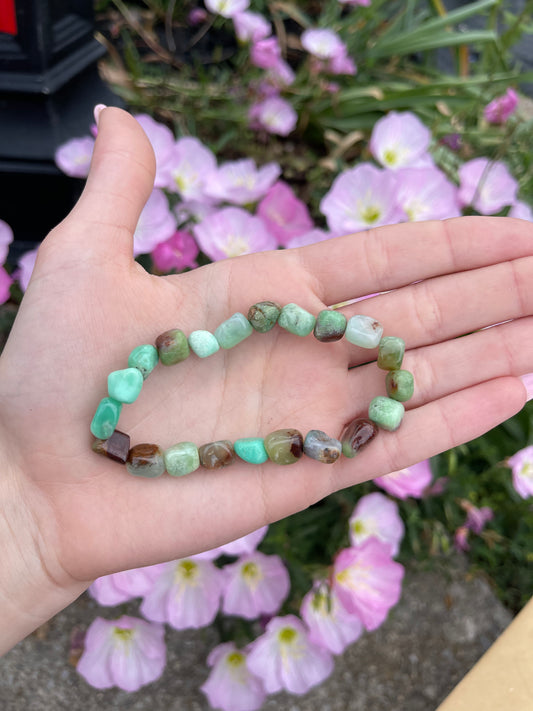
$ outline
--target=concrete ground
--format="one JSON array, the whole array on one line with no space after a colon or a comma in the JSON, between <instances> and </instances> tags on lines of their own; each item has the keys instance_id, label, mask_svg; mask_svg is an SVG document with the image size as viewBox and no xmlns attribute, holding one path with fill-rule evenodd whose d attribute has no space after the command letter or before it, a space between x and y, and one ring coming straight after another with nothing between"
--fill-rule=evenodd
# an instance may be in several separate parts
<instances>
[{"instance_id":1,"label":"concrete ground","mask_svg":"<svg viewBox=\"0 0 533 711\"><path fill-rule=\"evenodd\" d=\"M407 572L402 600L379 630L365 635L337 659L333 675L321 686L300 697L281 694L270 697L262 708L266 711L433 711L509 623L512 618L494 596L488 584L482 580L469 578L462 558L457 559L438 570L426 571L412 569ZM212 628L191 632L167 631L168 663L161 679L132 695L116 689L99 691L87 685L68 661L71 635L78 630L84 630L97 614L111 618L118 617L121 613L136 614L137 604L119 608L99 608L89 596L85 595L53 619L47 626L20 643L0 660L0 711L102 711L121 709L132 711L207 711L209 707L199 688L207 676L205 660L209 651L218 641Z\"/></svg>"}]
</instances>

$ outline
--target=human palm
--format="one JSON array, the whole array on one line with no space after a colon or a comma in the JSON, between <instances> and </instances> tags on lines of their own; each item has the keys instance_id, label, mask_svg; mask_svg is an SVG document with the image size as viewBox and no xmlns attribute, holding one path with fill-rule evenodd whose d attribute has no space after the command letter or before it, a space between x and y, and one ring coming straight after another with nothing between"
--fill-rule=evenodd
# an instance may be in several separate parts
<instances>
[{"instance_id":1,"label":"human palm","mask_svg":"<svg viewBox=\"0 0 533 711\"><path fill-rule=\"evenodd\" d=\"M179 276L159 277L147 274L131 257L132 233L153 181L153 157L148 143L135 121L117 109L103 112L92 171L85 194L75 210L43 243L32 280L0 363L1 438L10 464L8 475L44 567L58 585L91 580L106 573L175 558L211 548L310 505L333 491L404 467L481 434L521 409L526 392L516 376L533 370L532 297L527 287L533 272L531 225L515 220L467 218L447 222L397 226L317 244L307 248L251 255L221 262ZM213 330L226 318L258 301L295 302L315 314L327 306L376 292L381 295L342 308L348 317L356 313L372 315L384 325L386 335L402 336L408 345L404 365L415 374L416 391L399 431L383 432L354 458L327 465L305 458L290 466L235 464L218 471L199 470L179 480L166 476L153 480L132 477L124 468L92 452L89 424L99 399L106 395L107 373L125 367L130 350L171 328ZM267 434L279 428L320 429L336 437L346 422L364 414L373 395L384 394L384 372L368 361L370 353L343 341L327 344L289 334L278 327L266 334L255 334L233 349L202 359L193 355L177 366L158 366L145 383L136 404L124 406L118 428L130 433L132 443L153 442L165 448L180 441L206 442ZM515 320L485 331L480 328L511 319Z\"/></svg>"}]
</instances>

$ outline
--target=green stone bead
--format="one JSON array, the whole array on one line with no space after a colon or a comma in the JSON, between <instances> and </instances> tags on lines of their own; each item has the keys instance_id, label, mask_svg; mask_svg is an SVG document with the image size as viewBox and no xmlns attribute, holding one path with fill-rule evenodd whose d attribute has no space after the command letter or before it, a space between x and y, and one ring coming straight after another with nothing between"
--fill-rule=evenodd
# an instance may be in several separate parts
<instances>
[{"instance_id":1,"label":"green stone bead","mask_svg":"<svg viewBox=\"0 0 533 711\"><path fill-rule=\"evenodd\" d=\"M387 397L377 396L370 402L368 415L369 419L376 423L381 428L390 431L395 431L400 426L405 410L402 403Z\"/></svg>"},{"instance_id":2,"label":"green stone bead","mask_svg":"<svg viewBox=\"0 0 533 711\"><path fill-rule=\"evenodd\" d=\"M210 356L217 352L221 348L214 334L205 330L196 330L191 333L188 340L190 348L198 357L203 358Z\"/></svg>"},{"instance_id":3,"label":"green stone bead","mask_svg":"<svg viewBox=\"0 0 533 711\"><path fill-rule=\"evenodd\" d=\"M247 318L242 313L238 312L218 326L214 334L220 346L225 349L232 348L241 342L253 333L253 329Z\"/></svg>"},{"instance_id":4,"label":"green stone bead","mask_svg":"<svg viewBox=\"0 0 533 711\"><path fill-rule=\"evenodd\" d=\"M132 368L137 368L142 373L143 379L146 379L158 363L159 358L157 349L152 344L144 344L133 349L128 358L128 366Z\"/></svg>"},{"instance_id":5,"label":"green stone bead","mask_svg":"<svg viewBox=\"0 0 533 711\"><path fill-rule=\"evenodd\" d=\"M386 370L397 370L401 368L401 366L405 350L405 343L402 338L394 337L383 337L379 344L377 364L379 368Z\"/></svg>"},{"instance_id":6,"label":"green stone bead","mask_svg":"<svg viewBox=\"0 0 533 711\"><path fill-rule=\"evenodd\" d=\"M285 465L294 463L303 456L303 436L298 430L292 429L281 429L273 432L266 436L264 440L264 445L268 455L269 459L277 464Z\"/></svg>"},{"instance_id":7,"label":"green stone bead","mask_svg":"<svg viewBox=\"0 0 533 711\"><path fill-rule=\"evenodd\" d=\"M402 402L409 400L414 395L414 378L411 372L404 370L394 370L387 373L385 381L387 393L390 398Z\"/></svg>"},{"instance_id":8,"label":"green stone bead","mask_svg":"<svg viewBox=\"0 0 533 711\"><path fill-rule=\"evenodd\" d=\"M271 301L262 301L251 306L248 312L248 319L253 328L258 332L263 333L267 332L273 328L277 322L281 311L281 306Z\"/></svg>"},{"instance_id":9,"label":"green stone bead","mask_svg":"<svg viewBox=\"0 0 533 711\"><path fill-rule=\"evenodd\" d=\"M265 448L263 438L242 438L234 441L234 449L236 454L245 461L252 464L261 464L268 460L268 455Z\"/></svg>"},{"instance_id":10,"label":"green stone bead","mask_svg":"<svg viewBox=\"0 0 533 711\"><path fill-rule=\"evenodd\" d=\"M277 323L283 328L291 333L302 337L310 334L314 328L316 320L315 316L294 303L290 303L283 307Z\"/></svg>"},{"instance_id":11,"label":"green stone bead","mask_svg":"<svg viewBox=\"0 0 533 711\"><path fill-rule=\"evenodd\" d=\"M342 445L342 452L347 458L352 458L366 445L375 438L378 433L378 428L376 424L369 419L363 418L356 418L345 426L339 438Z\"/></svg>"},{"instance_id":12,"label":"green stone bead","mask_svg":"<svg viewBox=\"0 0 533 711\"><path fill-rule=\"evenodd\" d=\"M120 402L128 404L134 403L142 390L143 378L141 371L135 367L131 367L126 369L114 371L108 375L108 391L109 397Z\"/></svg>"},{"instance_id":13,"label":"green stone bead","mask_svg":"<svg viewBox=\"0 0 533 711\"><path fill-rule=\"evenodd\" d=\"M188 357L190 352L188 342L184 333L179 329L174 329L165 332L156 338L156 345L161 363L164 365L172 365L180 362L184 360Z\"/></svg>"},{"instance_id":14,"label":"green stone bead","mask_svg":"<svg viewBox=\"0 0 533 711\"><path fill-rule=\"evenodd\" d=\"M186 475L196 470L200 465L200 460L197 446L191 442L181 442L165 450L163 455L166 470L170 476L181 476Z\"/></svg>"},{"instance_id":15,"label":"green stone bead","mask_svg":"<svg viewBox=\"0 0 533 711\"><path fill-rule=\"evenodd\" d=\"M330 310L323 310L318 314L314 328L314 337L321 342L333 342L341 339L345 332L347 324L347 320L345 315L338 311Z\"/></svg>"},{"instance_id":16,"label":"green stone bead","mask_svg":"<svg viewBox=\"0 0 533 711\"><path fill-rule=\"evenodd\" d=\"M161 476L165 470L163 452L158 445L145 443L136 445L130 449L126 463L126 467L129 472L134 475L149 478L155 478Z\"/></svg>"},{"instance_id":17,"label":"green stone bead","mask_svg":"<svg viewBox=\"0 0 533 711\"><path fill-rule=\"evenodd\" d=\"M313 459L325 463L334 463L341 456L342 446L340 441L331 437L322 431L318 430L310 430L305 437L303 448L304 454Z\"/></svg>"},{"instance_id":18,"label":"green stone bead","mask_svg":"<svg viewBox=\"0 0 533 711\"><path fill-rule=\"evenodd\" d=\"M122 407L122 403L115 400L109 397L105 397L100 401L90 427L92 433L96 438L106 440L112 435L118 423Z\"/></svg>"}]
</instances>

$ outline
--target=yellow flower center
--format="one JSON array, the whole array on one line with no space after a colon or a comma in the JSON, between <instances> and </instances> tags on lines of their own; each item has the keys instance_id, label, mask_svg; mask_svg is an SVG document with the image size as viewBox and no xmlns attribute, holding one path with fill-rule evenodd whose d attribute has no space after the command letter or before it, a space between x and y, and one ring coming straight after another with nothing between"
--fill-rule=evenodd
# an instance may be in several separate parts
<instances>
[{"instance_id":1,"label":"yellow flower center","mask_svg":"<svg viewBox=\"0 0 533 711\"><path fill-rule=\"evenodd\" d=\"M228 258L239 256L248 252L250 248L246 239L240 236L234 235L230 235L227 240L225 245L221 247L222 251L225 253Z\"/></svg>"},{"instance_id":2,"label":"yellow flower center","mask_svg":"<svg viewBox=\"0 0 533 711\"><path fill-rule=\"evenodd\" d=\"M278 631L278 640L283 644L290 644L294 642L298 635L297 631L293 628L289 627L285 627Z\"/></svg>"},{"instance_id":3,"label":"yellow flower center","mask_svg":"<svg viewBox=\"0 0 533 711\"><path fill-rule=\"evenodd\" d=\"M245 656L241 652L235 651L228 655L227 660L227 664L235 668L241 667L245 662Z\"/></svg>"},{"instance_id":4,"label":"yellow flower center","mask_svg":"<svg viewBox=\"0 0 533 711\"><path fill-rule=\"evenodd\" d=\"M386 149L383 155L383 159L386 164L391 167L397 164L399 158L398 154L395 150L391 149Z\"/></svg>"},{"instance_id":5,"label":"yellow flower center","mask_svg":"<svg viewBox=\"0 0 533 711\"><path fill-rule=\"evenodd\" d=\"M113 634L116 639L123 642L127 642L131 641L135 633L133 629L126 628L114 627L113 630Z\"/></svg>"},{"instance_id":6,"label":"yellow flower center","mask_svg":"<svg viewBox=\"0 0 533 711\"><path fill-rule=\"evenodd\" d=\"M197 564L193 561L189 560L180 561L176 569L176 578L180 579L184 579L189 581L193 581L197 578L198 574L198 568Z\"/></svg>"},{"instance_id":7,"label":"yellow flower center","mask_svg":"<svg viewBox=\"0 0 533 711\"><path fill-rule=\"evenodd\" d=\"M368 224L372 224L376 222L381 217L381 213L380 209L376 206L372 205L368 205L362 209L361 214L362 220Z\"/></svg>"},{"instance_id":8,"label":"yellow flower center","mask_svg":"<svg viewBox=\"0 0 533 711\"><path fill-rule=\"evenodd\" d=\"M529 478L533 478L533 463L529 462L527 462L522 465L520 472L521 476L523 476Z\"/></svg>"},{"instance_id":9,"label":"yellow flower center","mask_svg":"<svg viewBox=\"0 0 533 711\"><path fill-rule=\"evenodd\" d=\"M359 535L364 533L365 531L365 527L362 521L360 520L356 520L352 525L352 529L354 533L354 534Z\"/></svg>"}]
</instances>

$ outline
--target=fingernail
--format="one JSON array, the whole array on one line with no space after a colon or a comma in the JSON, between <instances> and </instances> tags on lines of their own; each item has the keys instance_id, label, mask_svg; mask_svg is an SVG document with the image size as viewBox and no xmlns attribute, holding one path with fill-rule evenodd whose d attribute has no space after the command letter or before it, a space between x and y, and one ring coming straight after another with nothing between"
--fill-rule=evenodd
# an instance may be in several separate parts
<instances>
[{"instance_id":1,"label":"fingernail","mask_svg":"<svg viewBox=\"0 0 533 711\"><path fill-rule=\"evenodd\" d=\"M533 373L529 373L521 376L520 377L525 387L527 395L527 401L533 400Z\"/></svg>"},{"instance_id":2,"label":"fingernail","mask_svg":"<svg viewBox=\"0 0 533 711\"><path fill-rule=\"evenodd\" d=\"M104 104L98 104L93 108L94 119L97 125L98 125L100 113L101 113L103 109L107 108L108 107Z\"/></svg>"}]
</instances>

